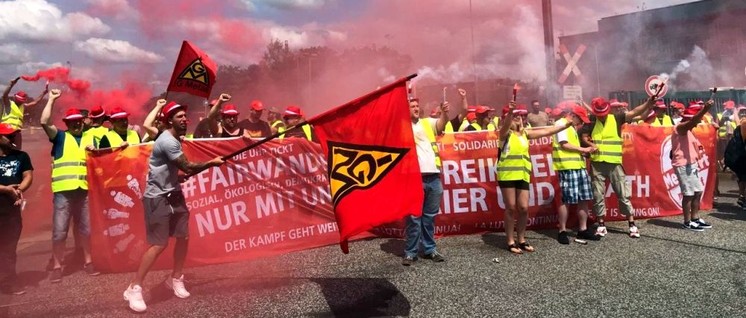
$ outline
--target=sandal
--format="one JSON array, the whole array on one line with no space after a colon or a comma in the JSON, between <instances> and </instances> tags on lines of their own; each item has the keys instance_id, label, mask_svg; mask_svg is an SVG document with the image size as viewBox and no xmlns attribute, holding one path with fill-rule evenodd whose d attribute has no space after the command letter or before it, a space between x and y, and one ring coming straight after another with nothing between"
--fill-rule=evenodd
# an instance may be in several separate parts
<instances>
[{"instance_id":1,"label":"sandal","mask_svg":"<svg viewBox=\"0 0 746 318\"><path fill-rule=\"evenodd\" d=\"M517 244L515 243L508 245L508 250L512 253L518 255L523 254L522 248Z\"/></svg>"},{"instance_id":2,"label":"sandal","mask_svg":"<svg viewBox=\"0 0 746 318\"><path fill-rule=\"evenodd\" d=\"M527 242L523 242L518 244L521 250L528 252L533 252L536 250Z\"/></svg>"}]
</instances>

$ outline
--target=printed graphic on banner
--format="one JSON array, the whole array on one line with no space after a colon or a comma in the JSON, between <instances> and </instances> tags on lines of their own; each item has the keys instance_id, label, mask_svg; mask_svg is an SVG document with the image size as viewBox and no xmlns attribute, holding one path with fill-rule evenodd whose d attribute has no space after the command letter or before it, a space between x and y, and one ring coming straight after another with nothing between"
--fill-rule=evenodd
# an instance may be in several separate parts
<instances>
[{"instance_id":1,"label":"printed graphic on banner","mask_svg":"<svg viewBox=\"0 0 746 318\"><path fill-rule=\"evenodd\" d=\"M197 58L190 63L181 73L178 78L181 79L190 80L199 82L205 85L209 85L209 78L205 67L202 62L201 58Z\"/></svg>"},{"instance_id":2,"label":"printed graphic on banner","mask_svg":"<svg viewBox=\"0 0 746 318\"><path fill-rule=\"evenodd\" d=\"M339 230L333 212L326 161L320 146L304 139L288 138L281 141L273 141L235 156L225 165L199 173L182 184L190 214L190 252L187 265L213 264L252 259L334 244L339 241ZM135 199L145 183L151 145L139 145L91 156L87 159L91 218L91 245L96 266L107 272L134 271L147 247L142 200ZM442 163L443 200L435 229L437 235L465 234L504 230L504 206L495 172L498 141L494 132L470 132L443 135L438 141ZM681 213L678 184L669 158L671 127L624 125L623 160L635 217L644 218L676 215ZM556 227L560 192L557 173L552 169L551 137L530 140L530 157L532 164L528 223L529 229ZM716 129L702 124L692 132L702 144L705 155L699 163L700 175L705 185L701 209L711 209L716 166L708 161L715 157ZM227 140L187 141L183 142L185 155L192 161L208 160L219 154L243 148L246 142L238 138ZM623 220L612 188L608 183L604 189L608 221ZM403 221L374 228L373 234L389 237L403 237ZM371 183L377 174L365 175L363 167L350 169L345 175ZM171 257L162 257L156 265L159 269L170 266ZM128 167L126 171L102 168L112 166ZM386 156L383 152L369 155L377 160ZM364 233L353 238L369 237L371 233ZM375 164L385 170L386 164ZM570 226L574 226L571 213Z\"/></svg>"},{"instance_id":3,"label":"printed graphic on banner","mask_svg":"<svg viewBox=\"0 0 746 318\"><path fill-rule=\"evenodd\" d=\"M332 199L335 205L348 193L357 189L366 189L372 187L386 175L403 157L407 153L409 149L377 146L357 145L334 142L329 141L328 146L329 151L328 158L333 158L329 164L330 170L330 183Z\"/></svg>"}]
</instances>

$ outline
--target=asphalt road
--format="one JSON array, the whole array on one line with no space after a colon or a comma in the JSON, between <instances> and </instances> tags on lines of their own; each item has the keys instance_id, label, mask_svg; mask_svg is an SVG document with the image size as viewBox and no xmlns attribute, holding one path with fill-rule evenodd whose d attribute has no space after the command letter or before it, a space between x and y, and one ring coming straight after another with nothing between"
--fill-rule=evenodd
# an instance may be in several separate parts
<instances>
[{"instance_id":1,"label":"asphalt road","mask_svg":"<svg viewBox=\"0 0 746 318\"><path fill-rule=\"evenodd\" d=\"M193 295L185 300L177 298L162 286L167 270L150 273L144 287L149 317L361 317L398 316L432 317L746 317L746 212L734 207L735 192L724 190L736 188L734 182L727 177L720 181L724 191L715 210L704 216L715 228L704 232L692 232L680 228L681 216L638 221L643 237L639 239L627 238L625 223L608 223L611 233L600 242L562 246L555 241L555 231L530 232L528 238L537 249L536 253L514 256L504 249L505 239L502 233L442 238L438 242L439 250L448 258L444 264L422 259L409 268L400 265L403 241L390 239L374 239L350 243L351 254L343 255L336 245L254 261L193 268L186 270L187 287ZM25 240L20 247L18 271L29 292L21 296L0 295L0 316L21 317L83 316L90 317L138 316L129 310L121 295L133 274L104 274L93 278L73 269L59 284L50 284L44 269L51 247L45 238ZM497 256L499 263L491 262Z\"/></svg>"}]
</instances>

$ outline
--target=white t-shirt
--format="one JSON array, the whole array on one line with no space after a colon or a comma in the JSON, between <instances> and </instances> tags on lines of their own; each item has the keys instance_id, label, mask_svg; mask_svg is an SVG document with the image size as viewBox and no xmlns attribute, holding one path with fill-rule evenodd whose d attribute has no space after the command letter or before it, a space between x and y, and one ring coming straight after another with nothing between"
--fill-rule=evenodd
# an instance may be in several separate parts
<instances>
[{"instance_id":1,"label":"white t-shirt","mask_svg":"<svg viewBox=\"0 0 746 318\"><path fill-rule=\"evenodd\" d=\"M568 136L567 129L565 129L555 134L555 140L556 140L559 145L563 142L568 142ZM557 120L554 125L557 126L561 126L563 127L567 125L567 120L564 118Z\"/></svg>"},{"instance_id":2,"label":"white t-shirt","mask_svg":"<svg viewBox=\"0 0 746 318\"><path fill-rule=\"evenodd\" d=\"M421 173L438 173L440 172L436 165L435 154L427 134L423 129L423 125L418 121L417 123L412 123L412 127L415 141L417 154ZM427 122L435 135L435 124L438 119L428 118L422 118L418 120Z\"/></svg>"}]
</instances>

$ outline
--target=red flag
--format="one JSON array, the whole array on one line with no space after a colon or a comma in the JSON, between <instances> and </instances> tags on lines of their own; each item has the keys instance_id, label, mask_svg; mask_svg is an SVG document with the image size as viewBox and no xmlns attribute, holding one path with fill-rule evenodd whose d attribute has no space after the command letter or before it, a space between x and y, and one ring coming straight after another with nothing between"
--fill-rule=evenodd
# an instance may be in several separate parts
<instances>
[{"instance_id":1,"label":"red flag","mask_svg":"<svg viewBox=\"0 0 746 318\"><path fill-rule=\"evenodd\" d=\"M323 152L327 156L329 180L336 219L340 233L340 244L344 253L348 253L347 239L377 226L399 220L408 215L420 216L424 198L407 97L406 81L417 75L411 75L309 120L313 124Z\"/></svg>"},{"instance_id":2,"label":"red flag","mask_svg":"<svg viewBox=\"0 0 746 318\"><path fill-rule=\"evenodd\" d=\"M208 98L216 79L217 64L210 59L208 55L203 52L197 47L188 41L184 41L181 48L167 91L172 92L183 92L197 96Z\"/></svg>"}]
</instances>

